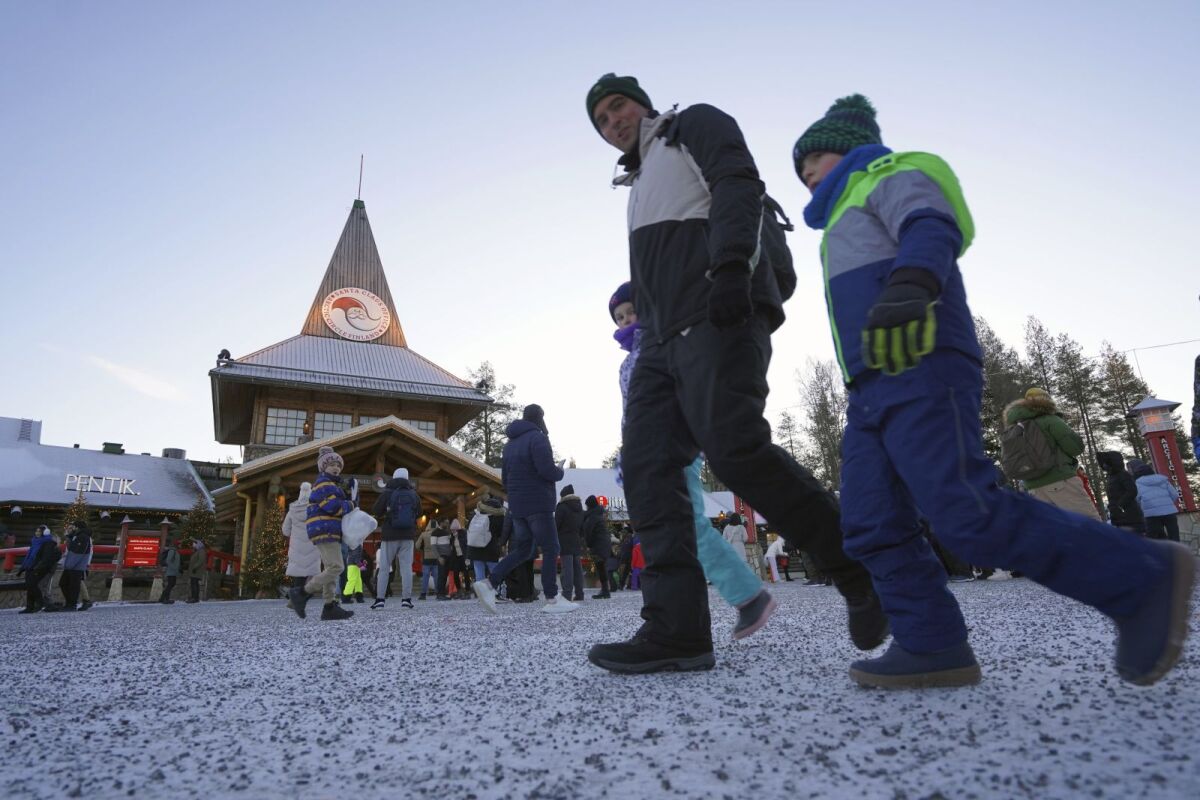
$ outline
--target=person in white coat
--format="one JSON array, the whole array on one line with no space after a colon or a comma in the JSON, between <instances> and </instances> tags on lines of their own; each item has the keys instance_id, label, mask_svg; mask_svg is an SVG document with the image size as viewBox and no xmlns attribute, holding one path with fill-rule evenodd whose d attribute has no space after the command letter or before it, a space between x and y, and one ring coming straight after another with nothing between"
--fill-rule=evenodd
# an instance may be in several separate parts
<instances>
[{"instance_id":1,"label":"person in white coat","mask_svg":"<svg viewBox=\"0 0 1200 800\"><path fill-rule=\"evenodd\" d=\"M722 532L723 536L744 561L746 560L746 552L745 545L748 541L748 537L746 529L739 514L732 514Z\"/></svg>"},{"instance_id":2,"label":"person in white coat","mask_svg":"<svg viewBox=\"0 0 1200 800\"><path fill-rule=\"evenodd\" d=\"M765 561L769 567L773 582L779 582L778 559L784 556L784 541L782 537L776 536L769 546L764 556Z\"/></svg>"},{"instance_id":3,"label":"person in white coat","mask_svg":"<svg viewBox=\"0 0 1200 800\"><path fill-rule=\"evenodd\" d=\"M291 580L290 585L303 587L308 578L318 574L322 571L320 554L307 534L306 523L307 507L311 490L311 483L305 482L301 484L298 498L290 504L281 531L289 540L285 573Z\"/></svg>"}]
</instances>

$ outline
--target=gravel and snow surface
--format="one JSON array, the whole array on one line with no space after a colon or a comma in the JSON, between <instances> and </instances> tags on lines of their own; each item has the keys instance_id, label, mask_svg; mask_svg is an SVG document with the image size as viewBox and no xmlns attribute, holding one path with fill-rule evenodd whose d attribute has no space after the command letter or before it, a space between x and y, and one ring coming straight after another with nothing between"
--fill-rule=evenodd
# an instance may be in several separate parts
<instances>
[{"instance_id":1,"label":"gravel and snow surface","mask_svg":"<svg viewBox=\"0 0 1200 800\"><path fill-rule=\"evenodd\" d=\"M1123 684L1111 668L1112 628L1103 617L1022 580L995 579L953 586L968 618L985 681L970 689L893 692L858 689L846 677L847 664L856 654L845 637L841 602L833 590L786 583L775 589L782 606L767 628L743 643L729 642L732 612L713 594L718 666L712 672L629 677L606 674L585 662L589 644L626 638L636 627L640 596L629 591L563 616L540 614L536 605L503 605L494 618L473 601L423 602L407 612L394 600L378 612L360 604L347 622L321 622L316 600L302 622L279 601L107 606L76 614L1 615L5 762L0 787L3 798L112 797L490 798L663 797L963 798L1200 797L1200 661L1192 639L1178 668L1157 686L1143 690Z\"/></svg>"}]
</instances>

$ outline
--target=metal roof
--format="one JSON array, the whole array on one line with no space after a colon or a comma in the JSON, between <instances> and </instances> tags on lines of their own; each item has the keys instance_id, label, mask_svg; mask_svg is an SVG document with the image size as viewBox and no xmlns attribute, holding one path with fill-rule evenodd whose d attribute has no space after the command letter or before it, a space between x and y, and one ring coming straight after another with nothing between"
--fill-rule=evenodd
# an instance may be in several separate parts
<instances>
[{"instance_id":1,"label":"metal roof","mask_svg":"<svg viewBox=\"0 0 1200 800\"><path fill-rule=\"evenodd\" d=\"M90 505L98 509L134 509L185 513L193 507L198 497L204 497L211 507L212 499L191 464L187 460L128 454L108 454L98 451L22 442L0 442L0 504L70 505L78 495L82 475L84 495Z\"/></svg>"},{"instance_id":2,"label":"metal roof","mask_svg":"<svg viewBox=\"0 0 1200 800\"><path fill-rule=\"evenodd\" d=\"M218 379L259 383L297 384L326 388L342 388L388 395L429 398L483 405L493 401L489 396L406 347L367 344L345 340L301 334L270 346L234 361L222 362L208 374Z\"/></svg>"}]
</instances>

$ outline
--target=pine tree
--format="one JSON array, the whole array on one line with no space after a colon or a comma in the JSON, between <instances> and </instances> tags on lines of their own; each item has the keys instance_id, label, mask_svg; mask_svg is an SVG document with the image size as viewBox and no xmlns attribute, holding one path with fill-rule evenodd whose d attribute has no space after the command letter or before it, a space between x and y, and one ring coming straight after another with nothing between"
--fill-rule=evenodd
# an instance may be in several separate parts
<instances>
[{"instance_id":1,"label":"pine tree","mask_svg":"<svg viewBox=\"0 0 1200 800\"><path fill-rule=\"evenodd\" d=\"M618 445L612 453L603 460L601 466L606 469L616 469L620 455L621 449Z\"/></svg>"},{"instance_id":2,"label":"pine tree","mask_svg":"<svg viewBox=\"0 0 1200 800\"><path fill-rule=\"evenodd\" d=\"M469 422L452 438L451 443L466 453L493 467L500 468L502 461L502 453L505 442L505 428L517 418L519 408L513 397L515 389L513 385L498 383L493 365L485 360L478 369L469 371L469 378L476 388L490 395L494 401Z\"/></svg>"},{"instance_id":3,"label":"pine tree","mask_svg":"<svg viewBox=\"0 0 1200 800\"><path fill-rule=\"evenodd\" d=\"M1038 386L1048 392L1052 397L1056 395L1057 384L1055 378L1057 373L1056 354L1057 350L1053 336L1036 317L1031 316L1027 318L1025 329L1025 353L1030 372Z\"/></svg>"},{"instance_id":4,"label":"pine tree","mask_svg":"<svg viewBox=\"0 0 1200 800\"><path fill-rule=\"evenodd\" d=\"M1094 490L1105 485L1104 474L1098 465L1096 455L1103 443L1095 423L1097 415L1100 390L1097 367L1095 362L1083 355L1081 346L1066 334L1060 334L1054 341L1053 361L1055 370L1053 378L1058 391L1054 398L1059 409L1084 440L1085 450L1082 459L1082 465Z\"/></svg>"},{"instance_id":5,"label":"pine tree","mask_svg":"<svg viewBox=\"0 0 1200 800\"><path fill-rule=\"evenodd\" d=\"M1000 460L1000 437L1004 427L1003 416L1008 404L1022 397L1027 388L1034 384L1030 371L1013 348L1005 344L982 317L976 317L974 321L983 359L984 383L983 387L981 416L984 451L998 464Z\"/></svg>"},{"instance_id":6,"label":"pine tree","mask_svg":"<svg viewBox=\"0 0 1200 800\"><path fill-rule=\"evenodd\" d=\"M780 446L788 452L795 461L801 459L801 431L793 415L786 410L781 412L779 422L774 431L775 437Z\"/></svg>"},{"instance_id":7,"label":"pine tree","mask_svg":"<svg viewBox=\"0 0 1200 800\"><path fill-rule=\"evenodd\" d=\"M814 455L814 475L826 486L835 487L840 484L841 449L845 426L848 399L838 366L833 361L815 361L810 359L805 371L797 374L800 387L801 402L806 412L806 418L799 426L813 447Z\"/></svg>"},{"instance_id":8,"label":"pine tree","mask_svg":"<svg viewBox=\"0 0 1200 800\"><path fill-rule=\"evenodd\" d=\"M90 516L90 508L82 491L80 491L73 502L68 508L64 514L62 525L62 531L64 535L71 525L77 522L81 522L94 532L94 527Z\"/></svg>"},{"instance_id":9,"label":"pine tree","mask_svg":"<svg viewBox=\"0 0 1200 800\"><path fill-rule=\"evenodd\" d=\"M216 538L216 525L215 514L209 507L204 497L200 496L182 522L180 529L180 537L184 547L189 547L192 540L198 539L203 542L206 548L212 548Z\"/></svg>"},{"instance_id":10,"label":"pine tree","mask_svg":"<svg viewBox=\"0 0 1200 800\"><path fill-rule=\"evenodd\" d=\"M252 551L244 568L244 589L246 593L257 596L276 597L280 585L284 582L287 560L287 539L282 534L282 527L285 511L280 502L270 503L266 511L263 528L255 533Z\"/></svg>"},{"instance_id":11,"label":"pine tree","mask_svg":"<svg viewBox=\"0 0 1200 800\"><path fill-rule=\"evenodd\" d=\"M1145 440L1139 432L1135 421L1128 416L1128 410L1152 393L1148 386L1135 372L1124 353L1115 350L1109 342L1105 341L1102 346L1099 364L1099 376L1100 380L1098 400L1097 427L1107 439L1116 440L1118 448L1143 460L1147 458Z\"/></svg>"}]
</instances>

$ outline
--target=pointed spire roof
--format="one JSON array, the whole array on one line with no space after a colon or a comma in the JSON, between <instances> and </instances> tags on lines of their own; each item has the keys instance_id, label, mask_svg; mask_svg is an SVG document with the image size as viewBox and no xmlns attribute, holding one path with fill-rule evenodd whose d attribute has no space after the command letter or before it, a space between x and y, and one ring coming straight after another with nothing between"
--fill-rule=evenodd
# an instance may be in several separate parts
<instances>
[{"instance_id":1,"label":"pointed spire roof","mask_svg":"<svg viewBox=\"0 0 1200 800\"><path fill-rule=\"evenodd\" d=\"M407 346L363 202L356 199L300 334L352 341L403 347Z\"/></svg>"}]
</instances>

